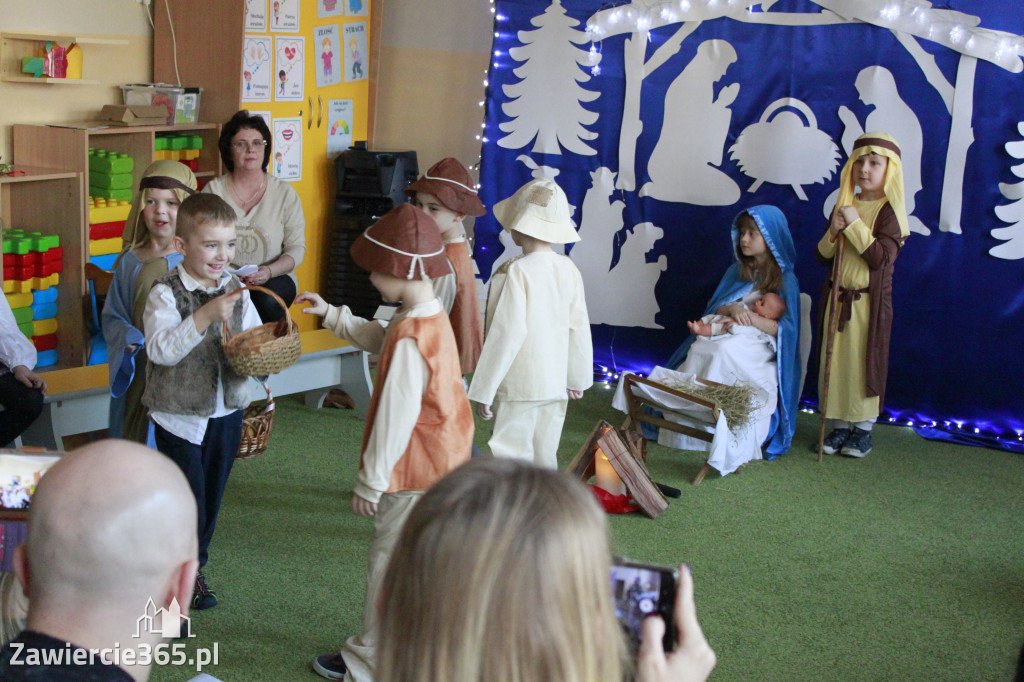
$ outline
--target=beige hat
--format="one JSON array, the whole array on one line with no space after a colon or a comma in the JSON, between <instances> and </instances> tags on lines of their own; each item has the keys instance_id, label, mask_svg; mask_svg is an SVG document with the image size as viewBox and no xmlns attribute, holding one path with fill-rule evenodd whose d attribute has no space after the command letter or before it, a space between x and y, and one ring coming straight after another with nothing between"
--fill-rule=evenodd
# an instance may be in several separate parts
<instances>
[{"instance_id":1,"label":"beige hat","mask_svg":"<svg viewBox=\"0 0 1024 682\"><path fill-rule=\"evenodd\" d=\"M383 216L356 239L351 248L350 252L355 263L366 270L411 280L415 277L422 279L432 279L452 273L451 267L446 257L440 231L434 219L424 211L409 204L401 204Z\"/></svg>"},{"instance_id":2,"label":"beige hat","mask_svg":"<svg viewBox=\"0 0 1024 682\"><path fill-rule=\"evenodd\" d=\"M149 165L144 172L122 235L122 251L127 251L148 242L149 234L142 218L148 195L147 189L164 189L173 191L177 196L180 203L188 196L196 192L197 180L189 167L177 161L165 160L158 160Z\"/></svg>"},{"instance_id":3,"label":"beige hat","mask_svg":"<svg viewBox=\"0 0 1024 682\"><path fill-rule=\"evenodd\" d=\"M552 179L543 178L532 180L523 186L512 196L496 204L493 209L494 215L506 231L517 231L543 241L560 244L579 242L580 238L573 224L567 198L563 190Z\"/></svg>"}]
</instances>

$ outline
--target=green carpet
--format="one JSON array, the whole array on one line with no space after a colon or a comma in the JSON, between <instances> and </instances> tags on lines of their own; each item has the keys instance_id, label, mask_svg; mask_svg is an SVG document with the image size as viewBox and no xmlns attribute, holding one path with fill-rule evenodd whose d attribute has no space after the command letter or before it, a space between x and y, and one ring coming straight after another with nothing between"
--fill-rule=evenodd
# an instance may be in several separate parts
<instances>
[{"instance_id":1,"label":"green carpet","mask_svg":"<svg viewBox=\"0 0 1024 682\"><path fill-rule=\"evenodd\" d=\"M820 465L809 447L817 435L817 416L801 413L791 453L772 462L752 462L739 474L721 478L712 472L699 487L688 484L703 462L703 456L649 445L649 466L656 481L682 488L682 495L655 521L638 514L610 517L614 552L634 559L672 564L690 562L695 577L699 617L719 660L713 680L1010 680L1024 635L1024 501L1021 494L1024 458L999 452L925 441L904 427L877 427L874 451L863 461L829 456ZM355 516L350 507L363 425L351 411L307 409L295 398L280 399L270 450L259 458L235 463L206 571L222 605L193 615L194 647L218 647L220 664L205 671L225 681L316 680L309 663L317 654L338 649L344 637L357 633L361 619L367 549L372 536L372 521ZM559 456L564 468L599 419L620 423L624 417L609 406L611 391L597 387L570 407ZM155 682L186 680L191 675L181 667L166 666L153 672ZM490 427L478 421L477 444L485 446Z\"/></svg>"}]
</instances>

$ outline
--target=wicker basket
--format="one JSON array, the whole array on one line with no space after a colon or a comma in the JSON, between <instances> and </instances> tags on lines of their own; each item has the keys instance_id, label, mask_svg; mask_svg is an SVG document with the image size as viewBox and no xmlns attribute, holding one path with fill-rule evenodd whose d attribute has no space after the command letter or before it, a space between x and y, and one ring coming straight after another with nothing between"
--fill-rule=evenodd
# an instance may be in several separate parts
<instances>
[{"instance_id":1,"label":"wicker basket","mask_svg":"<svg viewBox=\"0 0 1024 682\"><path fill-rule=\"evenodd\" d=\"M236 455L236 459L249 459L264 453L267 447L273 424L275 405L269 386L264 382L262 383L267 393L267 399L254 402L245 408L243 415L242 434L239 446Z\"/></svg>"},{"instance_id":2,"label":"wicker basket","mask_svg":"<svg viewBox=\"0 0 1024 682\"><path fill-rule=\"evenodd\" d=\"M221 324L222 336L224 350L235 372L244 376L265 376L279 372L295 363L301 354L301 347L298 329L290 315L284 302L274 291L258 286L249 286L239 289L260 291L273 297L285 311L288 331L280 337L275 333L279 323L266 323L231 336L226 324Z\"/></svg>"}]
</instances>

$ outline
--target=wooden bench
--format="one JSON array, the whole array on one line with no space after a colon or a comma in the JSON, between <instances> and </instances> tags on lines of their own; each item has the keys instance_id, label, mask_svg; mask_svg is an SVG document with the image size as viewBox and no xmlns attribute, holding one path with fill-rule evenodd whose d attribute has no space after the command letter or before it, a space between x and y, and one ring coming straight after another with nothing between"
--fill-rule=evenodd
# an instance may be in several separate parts
<instances>
[{"instance_id":1,"label":"wooden bench","mask_svg":"<svg viewBox=\"0 0 1024 682\"><path fill-rule=\"evenodd\" d=\"M339 387L352 397L360 418L365 418L369 404L372 385L369 374L368 355L325 329L300 332L302 354L295 364L278 374L272 375L268 382L275 397L304 392L306 406L321 407L328 391ZM110 403L108 365L104 364L66 369L39 372L48 383L42 415L21 436L24 445L40 446L52 450L63 450L63 437L107 429ZM259 382L251 381L251 400L265 399L266 394Z\"/></svg>"}]
</instances>

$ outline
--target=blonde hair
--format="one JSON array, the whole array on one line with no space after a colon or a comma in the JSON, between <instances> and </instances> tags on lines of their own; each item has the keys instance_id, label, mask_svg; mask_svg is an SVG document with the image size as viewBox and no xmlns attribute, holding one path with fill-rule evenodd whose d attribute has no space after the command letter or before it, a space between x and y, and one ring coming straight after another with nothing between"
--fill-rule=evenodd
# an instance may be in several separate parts
<instances>
[{"instance_id":1,"label":"blonde hair","mask_svg":"<svg viewBox=\"0 0 1024 682\"><path fill-rule=\"evenodd\" d=\"M605 517L588 489L568 475L510 460L476 459L461 467L432 487L415 507L403 529L382 585L377 682L536 682L544 679L565 682L622 682L625 644L613 608L610 578L610 554Z\"/></svg>"},{"instance_id":2,"label":"blonde hair","mask_svg":"<svg viewBox=\"0 0 1024 682\"><path fill-rule=\"evenodd\" d=\"M742 252L739 239L737 239L734 248L740 264L739 280L750 281L763 293L774 293L780 291L783 285L783 275L774 255L765 240L768 257L764 262L765 266L764 272L757 270L756 259L752 256L745 256ZM736 226L741 236L743 230L752 228L760 233L760 228L754 218L748 212L743 212L736 219Z\"/></svg>"},{"instance_id":3,"label":"blonde hair","mask_svg":"<svg viewBox=\"0 0 1024 682\"><path fill-rule=\"evenodd\" d=\"M0 572L0 647L5 646L14 639L24 630L27 611L27 599L23 592L19 581L13 572Z\"/></svg>"}]
</instances>

